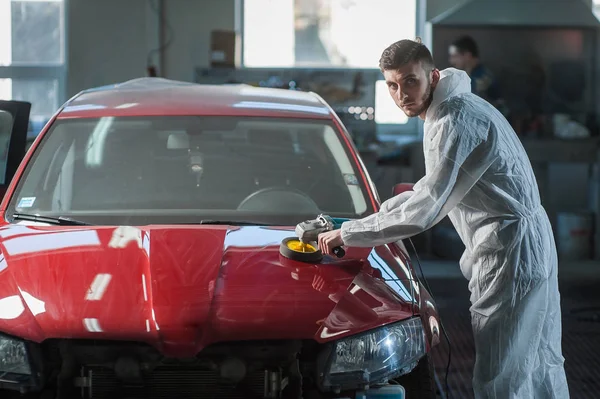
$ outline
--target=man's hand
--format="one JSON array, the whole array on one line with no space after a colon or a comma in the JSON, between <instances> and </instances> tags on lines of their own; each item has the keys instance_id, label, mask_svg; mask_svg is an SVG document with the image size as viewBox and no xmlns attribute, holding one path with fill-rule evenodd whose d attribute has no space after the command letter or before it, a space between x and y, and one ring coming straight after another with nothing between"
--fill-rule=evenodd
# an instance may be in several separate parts
<instances>
[{"instance_id":1,"label":"man's hand","mask_svg":"<svg viewBox=\"0 0 600 399\"><path fill-rule=\"evenodd\" d=\"M341 235L341 229L335 230L319 234L318 239L318 244L319 248L323 254L331 255L333 248L339 247L344 245Z\"/></svg>"}]
</instances>

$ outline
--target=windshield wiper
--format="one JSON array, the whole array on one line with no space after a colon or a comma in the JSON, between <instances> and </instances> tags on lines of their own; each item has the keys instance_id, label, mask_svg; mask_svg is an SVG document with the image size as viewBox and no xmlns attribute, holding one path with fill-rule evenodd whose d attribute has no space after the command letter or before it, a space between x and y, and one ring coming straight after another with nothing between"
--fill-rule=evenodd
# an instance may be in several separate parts
<instances>
[{"instance_id":1,"label":"windshield wiper","mask_svg":"<svg viewBox=\"0 0 600 399\"><path fill-rule=\"evenodd\" d=\"M62 216L56 217L36 215L30 214L20 213L16 213L12 215L13 220L23 220L39 222L58 225L90 225L92 224L81 221L68 218Z\"/></svg>"},{"instance_id":2,"label":"windshield wiper","mask_svg":"<svg viewBox=\"0 0 600 399\"><path fill-rule=\"evenodd\" d=\"M244 226L273 226L273 224L251 221L247 221L225 220L202 220L196 224L211 225L221 225Z\"/></svg>"}]
</instances>

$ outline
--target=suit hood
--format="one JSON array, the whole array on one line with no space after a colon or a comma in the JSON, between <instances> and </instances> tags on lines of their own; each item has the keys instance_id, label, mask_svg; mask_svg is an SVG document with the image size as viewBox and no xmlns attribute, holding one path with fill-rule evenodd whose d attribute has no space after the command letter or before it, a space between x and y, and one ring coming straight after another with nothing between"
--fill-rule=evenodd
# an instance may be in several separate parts
<instances>
[{"instance_id":1,"label":"suit hood","mask_svg":"<svg viewBox=\"0 0 600 399\"><path fill-rule=\"evenodd\" d=\"M471 80L468 74L464 71L453 68L448 68L440 71L440 79L434 91L432 102L426 114L426 121L432 117L440 104L450 98L455 96L467 93L471 93Z\"/></svg>"}]
</instances>

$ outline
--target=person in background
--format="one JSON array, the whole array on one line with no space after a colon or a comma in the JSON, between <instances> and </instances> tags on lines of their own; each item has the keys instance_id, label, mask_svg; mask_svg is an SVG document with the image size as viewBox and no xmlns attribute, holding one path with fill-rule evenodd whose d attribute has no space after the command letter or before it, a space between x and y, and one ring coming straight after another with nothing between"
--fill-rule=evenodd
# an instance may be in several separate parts
<instances>
[{"instance_id":1,"label":"person in background","mask_svg":"<svg viewBox=\"0 0 600 399\"><path fill-rule=\"evenodd\" d=\"M449 46L449 61L452 66L463 71L467 72L471 79L471 92L493 103L499 99L499 91L494 77L491 71L480 61L478 47L474 39L469 36L461 36Z\"/></svg>"}]
</instances>

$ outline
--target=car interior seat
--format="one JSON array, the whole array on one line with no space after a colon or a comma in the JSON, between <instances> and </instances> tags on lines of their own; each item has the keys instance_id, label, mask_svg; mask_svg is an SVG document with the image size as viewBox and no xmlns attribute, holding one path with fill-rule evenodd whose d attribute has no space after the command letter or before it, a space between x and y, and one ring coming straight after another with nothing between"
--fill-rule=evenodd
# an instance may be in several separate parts
<instances>
[{"instance_id":1,"label":"car interior seat","mask_svg":"<svg viewBox=\"0 0 600 399\"><path fill-rule=\"evenodd\" d=\"M262 188L272 186L288 186L293 185L292 179L297 176L298 171L294 166L294 161L298 159L298 155L295 150L292 138L288 131L284 130L260 129L249 129L247 132L249 158L253 161L249 167L253 174L254 180L258 188Z\"/></svg>"},{"instance_id":2,"label":"car interior seat","mask_svg":"<svg viewBox=\"0 0 600 399\"><path fill-rule=\"evenodd\" d=\"M250 177L246 173L248 169L239 158L240 153L232 150L220 132L205 132L201 134L191 135L182 132L170 134L163 148L157 150L157 173L163 176L164 189L169 191L171 195L179 199L187 198L187 206L194 208L225 209L236 209L240 201L255 190ZM200 176L192 171L193 159L201 160L202 172Z\"/></svg>"},{"instance_id":3,"label":"car interior seat","mask_svg":"<svg viewBox=\"0 0 600 399\"><path fill-rule=\"evenodd\" d=\"M73 206L76 209L91 207L92 209L117 208L124 206L134 206L138 203L143 202L144 198L151 198L155 187L155 178L151 175L152 153L149 149L152 145L152 135L138 130L125 131L120 129L108 133L104 138L104 142L100 144L99 163L93 166L87 165L84 171L79 171L77 181L81 188L74 193Z\"/></svg>"}]
</instances>

